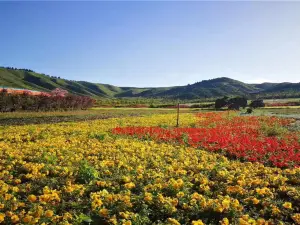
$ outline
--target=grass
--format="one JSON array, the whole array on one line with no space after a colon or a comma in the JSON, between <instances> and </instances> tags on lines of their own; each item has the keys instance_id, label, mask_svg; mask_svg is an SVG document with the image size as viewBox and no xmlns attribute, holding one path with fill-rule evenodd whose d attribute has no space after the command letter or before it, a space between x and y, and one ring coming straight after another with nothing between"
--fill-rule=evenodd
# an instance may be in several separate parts
<instances>
[{"instance_id":1,"label":"grass","mask_svg":"<svg viewBox=\"0 0 300 225\"><path fill-rule=\"evenodd\" d=\"M286 98L284 99L264 99L264 102L267 103L276 103L274 102L279 103L293 102L297 102L300 101L300 98Z\"/></svg>"},{"instance_id":2,"label":"grass","mask_svg":"<svg viewBox=\"0 0 300 225\"><path fill-rule=\"evenodd\" d=\"M263 107L266 109L300 109L300 106L266 106L268 107Z\"/></svg>"},{"instance_id":3,"label":"grass","mask_svg":"<svg viewBox=\"0 0 300 225\"><path fill-rule=\"evenodd\" d=\"M263 114L270 115L268 114L281 115L293 115L300 116L300 107L265 107L267 108L262 108L256 109L253 111L257 114Z\"/></svg>"}]
</instances>

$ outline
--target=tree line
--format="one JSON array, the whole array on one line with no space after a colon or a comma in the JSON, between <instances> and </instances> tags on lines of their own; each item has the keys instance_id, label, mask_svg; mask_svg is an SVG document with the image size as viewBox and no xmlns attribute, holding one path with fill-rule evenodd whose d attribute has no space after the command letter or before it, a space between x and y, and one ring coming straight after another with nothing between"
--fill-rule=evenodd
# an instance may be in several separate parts
<instances>
[{"instance_id":1,"label":"tree line","mask_svg":"<svg viewBox=\"0 0 300 225\"><path fill-rule=\"evenodd\" d=\"M7 89L0 90L0 112L9 112L25 110L26 111L50 111L67 110L71 110L86 109L92 107L94 103L94 99L87 96L79 96L68 94L64 96L60 95L51 94L51 95L42 94L38 95L33 95L29 93L25 92L21 94L12 93L8 93Z\"/></svg>"},{"instance_id":2,"label":"tree line","mask_svg":"<svg viewBox=\"0 0 300 225\"><path fill-rule=\"evenodd\" d=\"M238 97L230 98L226 96L222 97L224 98L216 99L215 103L215 107L216 109L220 109L224 107L228 107L228 109L235 110L239 110L241 107L244 108L248 106L252 108L255 108L264 107L265 105L262 99L260 99L252 100L250 104L248 105L247 100L247 98L243 97Z\"/></svg>"}]
</instances>

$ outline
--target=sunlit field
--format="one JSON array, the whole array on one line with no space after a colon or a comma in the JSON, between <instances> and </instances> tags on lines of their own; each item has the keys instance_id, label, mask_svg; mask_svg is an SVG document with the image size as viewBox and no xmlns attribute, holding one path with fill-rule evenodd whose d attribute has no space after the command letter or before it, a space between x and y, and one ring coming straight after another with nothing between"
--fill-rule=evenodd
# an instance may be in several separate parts
<instances>
[{"instance_id":1,"label":"sunlit field","mask_svg":"<svg viewBox=\"0 0 300 225\"><path fill-rule=\"evenodd\" d=\"M140 110L129 112L134 114L119 114L121 110L116 113L117 118L97 119L82 121L76 119L71 122L56 122L22 125L10 123L0 126L0 223L5 224L137 224L191 224L195 225L208 224L260 224L300 224L300 131L290 129L295 119L261 116L243 116L234 112L182 113L179 119L179 128L175 127L176 117L175 110L166 110L165 114L155 111L143 110L150 113L143 114ZM57 113L38 114L11 114L11 120L42 117L47 121L50 117L88 115L84 112ZM3 121L8 121L9 114L0 116ZM94 110L97 116L100 110Z\"/></svg>"},{"instance_id":2,"label":"sunlit field","mask_svg":"<svg viewBox=\"0 0 300 225\"><path fill-rule=\"evenodd\" d=\"M9 113L0 113L0 125L14 125L37 124L45 124L63 122L86 121L92 120L113 118L132 117L139 117L152 115L157 114L164 114L175 113L177 109L164 109L134 108L95 108L87 110L67 111L43 112L28 112L24 111ZM192 109L180 109L181 113L192 112Z\"/></svg>"}]
</instances>

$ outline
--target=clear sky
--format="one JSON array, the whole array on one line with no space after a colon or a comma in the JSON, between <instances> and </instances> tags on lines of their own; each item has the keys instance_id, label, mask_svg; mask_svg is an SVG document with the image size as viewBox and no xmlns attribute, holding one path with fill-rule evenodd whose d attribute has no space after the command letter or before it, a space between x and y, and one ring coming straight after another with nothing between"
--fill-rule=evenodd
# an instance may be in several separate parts
<instances>
[{"instance_id":1,"label":"clear sky","mask_svg":"<svg viewBox=\"0 0 300 225\"><path fill-rule=\"evenodd\" d=\"M225 76L247 82L260 82L267 81L280 82L284 81L295 82L300 82L300 2L161 2L157 1L147 2L126 2L0 2L0 65L32 69L39 72L74 80L82 80L124 86L167 86L191 84L198 81Z\"/></svg>"}]
</instances>

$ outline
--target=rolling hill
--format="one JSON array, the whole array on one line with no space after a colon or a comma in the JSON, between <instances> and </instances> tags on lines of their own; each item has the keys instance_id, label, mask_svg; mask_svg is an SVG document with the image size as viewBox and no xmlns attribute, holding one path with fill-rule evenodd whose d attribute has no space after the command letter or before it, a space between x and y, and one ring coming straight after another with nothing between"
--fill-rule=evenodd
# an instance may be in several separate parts
<instances>
[{"instance_id":1,"label":"rolling hill","mask_svg":"<svg viewBox=\"0 0 300 225\"><path fill-rule=\"evenodd\" d=\"M226 95L248 95L252 93L277 93L289 91L300 92L300 83L273 83L251 84L244 83L236 80L224 77L209 80L205 80L190 85L170 87L149 88L119 87L107 84L94 83L83 81L74 81L51 76L24 69L8 68L0 67L0 87L5 87L20 88L48 92L56 88L62 88L73 94L90 96L96 98L134 97L157 98L168 98L172 99L176 98L183 99L190 99L205 98L218 97Z\"/></svg>"}]
</instances>

